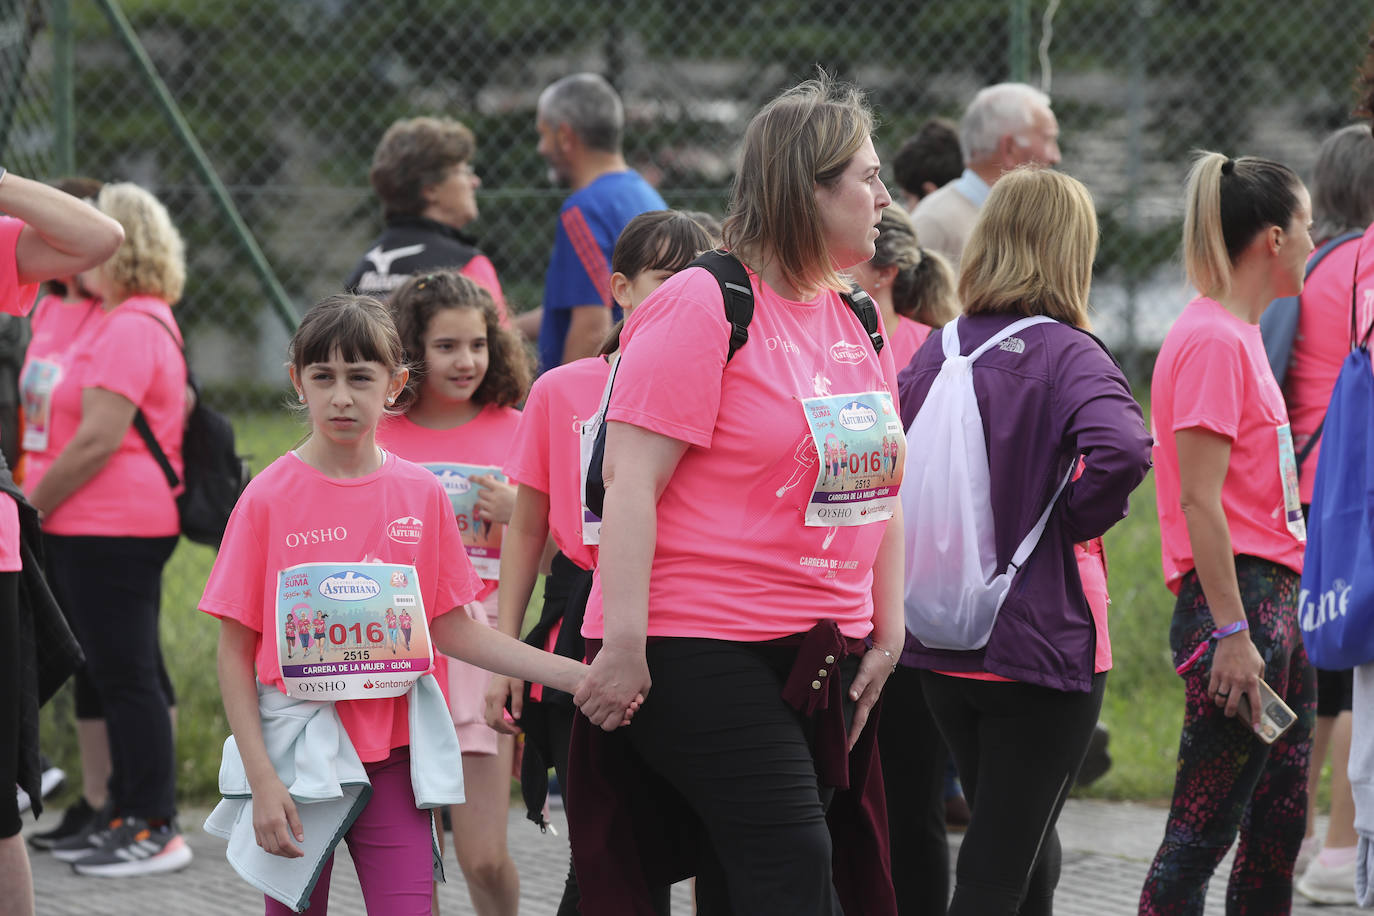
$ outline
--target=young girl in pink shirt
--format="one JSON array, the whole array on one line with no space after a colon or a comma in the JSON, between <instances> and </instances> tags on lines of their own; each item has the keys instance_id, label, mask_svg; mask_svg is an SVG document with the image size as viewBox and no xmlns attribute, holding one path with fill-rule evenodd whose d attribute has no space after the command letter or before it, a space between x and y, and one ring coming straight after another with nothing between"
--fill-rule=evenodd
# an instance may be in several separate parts
<instances>
[{"instance_id":1,"label":"young girl in pink shirt","mask_svg":"<svg viewBox=\"0 0 1374 916\"><path fill-rule=\"evenodd\" d=\"M533 367L519 339L499 325L497 309L489 292L457 272L441 271L413 277L396 290L389 305L413 372L399 404L405 411L379 425L378 440L387 448L430 469L455 490L454 508L467 551L483 580L478 596L479 623L496 624L497 570L503 530L510 517L516 490L501 478L499 467L508 453L521 414L514 408L528 392ZM499 735L484 723L483 704L489 676L485 670L455 660L443 660L445 685L462 752L467 802L451 809L455 851L477 912L494 916L514 916L518 907L520 878L507 849L506 833L514 739ZM399 620L402 635L409 644L411 617L402 609Z\"/></svg>"},{"instance_id":2,"label":"young girl in pink shirt","mask_svg":"<svg viewBox=\"0 0 1374 916\"><path fill-rule=\"evenodd\" d=\"M580 663L539 652L478 622L463 608L477 597L483 585L466 559L449 499L434 474L376 446L377 422L400 397L407 380L402 344L385 306L370 297L338 296L324 300L306 315L290 346L290 376L312 424L307 442L263 470L239 499L200 606L221 620L219 673L227 715L252 791L254 826L258 844L270 854L298 858L304 836L295 803L269 759L259 712L259 691L287 691L286 675L273 634L280 574L307 564L393 563L412 567L424 612L417 608L415 637L427 636L440 651L493 669L574 689L585 670ZM338 700L333 707L369 777L374 792L344 834L357 867L368 912L428 916L432 894L431 814L417 807L411 781L406 696ZM331 864L326 863L310 895L310 913L326 913ZM289 913L283 902L267 899L267 914ZM406 585L409 572L391 582Z\"/></svg>"},{"instance_id":3,"label":"young girl in pink shirt","mask_svg":"<svg viewBox=\"0 0 1374 916\"><path fill-rule=\"evenodd\" d=\"M1288 414L1263 349L1258 319L1271 300L1300 293L1311 243L1311 198L1291 169L1270 160L1205 153L1196 160L1189 176L1183 250L1189 279L1201 292L1172 326L1157 358L1151 383L1157 493L1166 584L1178 596L1168 639L1187 692L1173 804L1164 837L1141 892L1141 915L1202 911L1207 882L1245 823L1227 890L1228 913L1286 912L1291 904L1293 867L1305 832L1306 778L1314 716L1315 676L1301 641L1296 608L1305 536ZM1270 746L1258 738L1261 677L1295 711L1298 721ZM1250 716L1238 716L1241 696L1248 697Z\"/></svg>"},{"instance_id":4,"label":"young girl in pink shirt","mask_svg":"<svg viewBox=\"0 0 1374 916\"><path fill-rule=\"evenodd\" d=\"M510 636L518 636L535 584L546 542L551 535L558 548L546 579L542 615L526 640L572 658L583 658L584 648L579 630L598 548L585 537L579 446L581 424L597 411L618 343L619 327L615 328L602 353L546 371L533 385L505 469L517 484L515 505L502 553L499 629ZM667 210L642 213L629 222L619 237L612 256L611 292L627 317L655 289L713 243L704 228L683 212ZM575 711L569 694L509 678L493 677L487 692L486 723L508 735L526 731L524 775L553 765L562 791L567 792L568 743ZM577 912L579 893L571 863L559 912ZM543 798L529 801L537 810ZM505 717L507 704L515 723Z\"/></svg>"}]
</instances>

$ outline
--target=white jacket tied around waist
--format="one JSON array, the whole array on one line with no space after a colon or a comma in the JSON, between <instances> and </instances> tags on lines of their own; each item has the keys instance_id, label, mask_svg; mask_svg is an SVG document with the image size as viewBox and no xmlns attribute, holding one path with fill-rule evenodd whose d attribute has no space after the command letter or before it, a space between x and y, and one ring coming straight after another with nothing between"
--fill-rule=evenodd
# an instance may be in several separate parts
<instances>
[{"instance_id":1,"label":"white jacket tied around waist","mask_svg":"<svg viewBox=\"0 0 1374 916\"><path fill-rule=\"evenodd\" d=\"M304 910L324 865L371 796L370 780L331 702L295 699L259 682L259 705L264 741L274 768L294 799L304 832L303 857L290 859L266 853L257 843L252 821L251 789L234 737L226 738L218 784L223 798L205 821L205 831L228 840L226 859L246 881L299 913ZM447 705L436 679L428 673L417 680L407 695L412 784L419 809L464 803L461 752ZM436 879L442 880L442 867L436 855Z\"/></svg>"}]
</instances>

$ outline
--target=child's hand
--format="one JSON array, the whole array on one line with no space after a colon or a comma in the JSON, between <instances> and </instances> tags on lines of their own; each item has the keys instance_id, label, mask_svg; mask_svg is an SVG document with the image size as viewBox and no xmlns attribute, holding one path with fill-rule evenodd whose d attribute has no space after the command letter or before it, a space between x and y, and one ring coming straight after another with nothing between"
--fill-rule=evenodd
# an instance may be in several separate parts
<instances>
[{"instance_id":1,"label":"child's hand","mask_svg":"<svg viewBox=\"0 0 1374 916\"><path fill-rule=\"evenodd\" d=\"M476 512L482 519L497 524L509 524L515 504L516 488L489 475L480 475L471 479L481 488L476 501Z\"/></svg>"},{"instance_id":2,"label":"child's hand","mask_svg":"<svg viewBox=\"0 0 1374 916\"><path fill-rule=\"evenodd\" d=\"M524 687L524 680L498 675L491 676L485 699L485 720L489 727L502 734L519 734L521 730L517 724L522 710ZM507 698L510 702L510 712L508 716L506 708Z\"/></svg>"},{"instance_id":3,"label":"child's hand","mask_svg":"<svg viewBox=\"0 0 1374 916\"><path fill-rule=\"evenodd\" d=\"M266 786L254 786L251 803L255 837L258 845L270 854L288 858L302 857L305 853L295 844L304 841L304 833L294 802L285 786L279 778L271 778Z\"/></svg>"}]
</instances>

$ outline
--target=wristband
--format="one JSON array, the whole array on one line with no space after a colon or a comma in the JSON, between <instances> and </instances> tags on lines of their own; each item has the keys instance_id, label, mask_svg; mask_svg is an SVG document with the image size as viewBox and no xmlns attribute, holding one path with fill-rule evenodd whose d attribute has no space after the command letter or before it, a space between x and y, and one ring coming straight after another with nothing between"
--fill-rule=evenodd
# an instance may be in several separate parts
<instances>
[{"instance_id":1,"label":"wristband","mask_svg":"<svg viewBox=\"0 0 1374 916\"><path fill-rule=\"evenodd\" d=\"M0 166L0 183L3 183L4 178L7 174L7 170L4 166Z\"/></svg>"},{"instance_id":2,"label":"wristband","mask_svg":"<svg viewBox=\"0 0 1374 916\"><path fill-rule=\"evenodd\" d=\"M1243 618L1238 621L1221 628L1216 629L1212 632L1211 637L1215 641L1249 629L1248 619Z\"/></svg>"},{"instance_id":3,"label":"wristband","mask_svg":"<svg viewBox=\"0 0 1374 916\"><path fill-rule=\"evenodd\" d=\"M1176 667L1176 673L1182 675L1192 668L1204 653L1209 641L1216 641L1249 629L1248 619L1242 619L1226 626L1213 630L1209 639L1204 639L1184 662Z\"/></svg>"}]
</instances>

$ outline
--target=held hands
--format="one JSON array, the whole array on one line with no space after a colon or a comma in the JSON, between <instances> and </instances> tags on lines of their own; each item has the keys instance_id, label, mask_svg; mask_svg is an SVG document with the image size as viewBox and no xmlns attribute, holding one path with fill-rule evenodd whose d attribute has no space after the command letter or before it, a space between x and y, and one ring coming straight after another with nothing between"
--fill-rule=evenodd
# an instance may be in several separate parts
<instances>
[{"instance_id":1,"label":"held hands","mask_svg":"<svg viewBox=\"0 0 1374 916\"><path fill-rule=\"evenodd\" d=\"M862 731L887 679L893 671L895 654L890 654L876 647L871 648L861 657L859 669L849 688L850 699L857 702L847 740L847 749L852 750Z\"/></svg>"},{"instance_id":2,"label":"held hands","mask_svg":"<svg viewBox=\"0 0 1374 916\"><path fill-rule=\"evenodd\" d=\"M266 785L252 785L252 817L256 840L259 846L270 854L288 858L300 858L305 854L297 844L304 841L304 832L293 800L283 782L273 774L270 779L263 780Z\"/></svg>"},{"instance_id":3,"label":"held hands","mask_svg":"<svg viewBox=\"0 0 1374 916\"><path fill-rule=\"evenodd\" d=\"M1241 696L1248 696L1252 729L1258 727L1262 705L1258 684L1264 673L1264 662L1246 631L1242 631L1216 640L1207 693L1223 708L1226 716L1236 716Z\"/></svg>"},{"instance_id":4,"label":"held hands","mask_svg":"<svg viewBox=\"0 0 1374 916\"><path fill-rule=\"evenodd\" d=\"M651 681L643 650L629 650L603 646L574 695L574 701L584 715L595 725L609 731L628 724L649 693Z\"/></svg>"},{"instance_id":5,"label":"held hands","mask_svg":"<svg viewBox=\"0 0 1374 916\"><path fill-rule=\"evenodd\" d=\"M472 479L481 488L475 504L478 516L484 520L496 524L509 524L515 504L516 488L489 475L479 475Z\"/></svg>"},{"instance_id":6,"label":"held hands","mask_svg":"<svg viewBox=\"0 0 1374 916\"><path fill-rule=\"evenodd\" d=\"M501 734L517 735L522 731L518 724L523 710L524 680L498 675L493 675L490 680L485 699L485 720L489 727ZM507 699L510 703L510 711L508 716L506 708Z\"/></svg>"}]
</instances>

